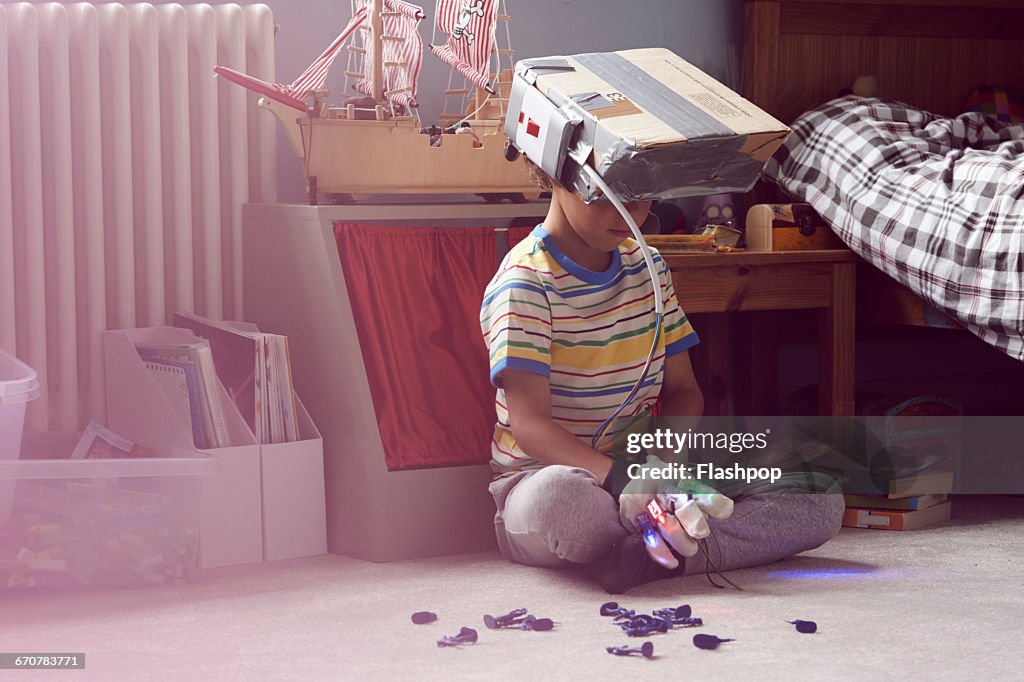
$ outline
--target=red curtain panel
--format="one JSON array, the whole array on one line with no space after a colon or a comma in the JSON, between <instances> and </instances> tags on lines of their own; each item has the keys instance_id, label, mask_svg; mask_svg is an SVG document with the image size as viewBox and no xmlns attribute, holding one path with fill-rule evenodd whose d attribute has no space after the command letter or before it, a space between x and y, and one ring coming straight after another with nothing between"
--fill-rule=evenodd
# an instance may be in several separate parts
<instances>
[{"instance_id":1,"label":"red curtain panel","mask_svg":"<svg viewBox=\"0 0 1024 682\"><path fill-rule=\"evenodd\" d=\"M497 268L495 230L488 228L401 227L337 223L335 233L388 468L395 470L486 463L490 457L490 444L495 420L494 390L489 381L487 352L479 327L479 312L485 287Z\"/></svg>"},{"instance_id":2,"label":"red curtain panel","mask_svg":"<svg viewBox=\"0 0 1024 682\"><path fill-rule=\"evenodd\" d=\"M508 228L508 244L509 248L513 247L520 241L524 239L533 231L534 227L530 226L526 227L522 226Z\"/></svg>"}]
</instances>

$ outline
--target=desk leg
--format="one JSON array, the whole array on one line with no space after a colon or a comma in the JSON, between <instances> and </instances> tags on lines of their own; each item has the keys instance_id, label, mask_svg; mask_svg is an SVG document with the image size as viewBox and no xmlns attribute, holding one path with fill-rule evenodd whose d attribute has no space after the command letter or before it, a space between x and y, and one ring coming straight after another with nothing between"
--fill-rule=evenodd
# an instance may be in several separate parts
<instances>
[{"instance_id":1,"label":"desk leg","mask_svg":"<svg viewBox=\"0 0 1024 682\"><path fill-rule=\"evenodd\" d=\"M819 340L819 412L823 415L850 416L854 414L855 323L855 264L845 263L833 266L831 306L822 310Z\"/></svg>"},{"instance_id":2,"label":"desk leg","mask_svg":"<svg viewBox=\"0 0 1024 682\"><path fill-rule=\"evenodd\" d=\"M778 314L774 311L756 311L751 313L750 381L749 416L774 416L780 413L777 396L778 388Z\"/></svg>"},{"instance_id":3,"label":"desk leg","mask_svg":"<svg viewBox=\"0 0 1024 682\"><path fill-rule=\"evenodd\" d=\"M705 405L704 414L708 416L722 416L730 414L729 380L730 376L730 316L726 313L714 313L695 316L694 325L702 341L694 348L693 359L698 380L702 390Z\"/></svg>"}]
</instances>

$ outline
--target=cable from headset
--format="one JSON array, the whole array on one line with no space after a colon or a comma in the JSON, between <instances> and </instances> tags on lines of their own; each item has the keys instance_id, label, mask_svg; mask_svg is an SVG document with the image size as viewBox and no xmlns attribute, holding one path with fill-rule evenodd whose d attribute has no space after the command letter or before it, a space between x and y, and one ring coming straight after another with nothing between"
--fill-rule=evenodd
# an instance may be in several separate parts
<instances>
[{"instance_id":1,"label":"cable from headset","mask_svg":"<svg viewBox=\"0 0 1024 682\"><path fill-rule=\"evenodd\" d=\"M614 422L635 398L649 374L662 332L664 312L664 305L656 268L651 251L645 241L639 227L622 202L594 169L588 164L582 164L581 169L612 203L624 219L638 244L647 267L652 284L654 299L655 322L653 342L639 378L618 408L598 427L592 438L592 448L598 449L605 434Z\"/></svg>"}]
</instances>

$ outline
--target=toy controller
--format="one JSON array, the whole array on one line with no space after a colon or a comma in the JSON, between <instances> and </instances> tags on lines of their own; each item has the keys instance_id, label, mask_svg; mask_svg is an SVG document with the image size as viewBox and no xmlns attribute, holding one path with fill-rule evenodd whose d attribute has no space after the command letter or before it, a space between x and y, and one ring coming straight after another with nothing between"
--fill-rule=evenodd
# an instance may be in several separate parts
<instances>
[{"instance_id":1,"label":"toy controller","mask_svg":"<svg viewBox=\"0 0 1024 682\"><path fill-rule=\"evenodd\" d=\"M640 529L649 555L662 566L668 569L677 568L679 564L678 560L672 552L658 528L663 527L668 523L668 514L656 499L652 499L647 506L647 510L637 515L636 524Z\"/></svg>"}]
</instances>

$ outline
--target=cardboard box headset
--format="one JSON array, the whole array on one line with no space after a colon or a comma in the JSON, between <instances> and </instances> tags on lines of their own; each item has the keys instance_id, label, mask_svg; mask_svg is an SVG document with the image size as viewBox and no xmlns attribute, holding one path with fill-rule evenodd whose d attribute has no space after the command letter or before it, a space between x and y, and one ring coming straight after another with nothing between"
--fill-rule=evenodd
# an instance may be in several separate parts
<instances>
[{"instance_id":1,"label":"cardboard box headset","mask_svg":"<svg viewBox=\"0 0 1024 682\"><path fill-rule=\"evenodd\" d=\"M526 154L565 187L577 189L588 203L601 196L579 169L580 164L589 162L623 201L664 199L750 190L765 163L790 132L786 126L668 50L655 48L518 61L504 129L515 148Z\"/></svg>"}]
</instances>

